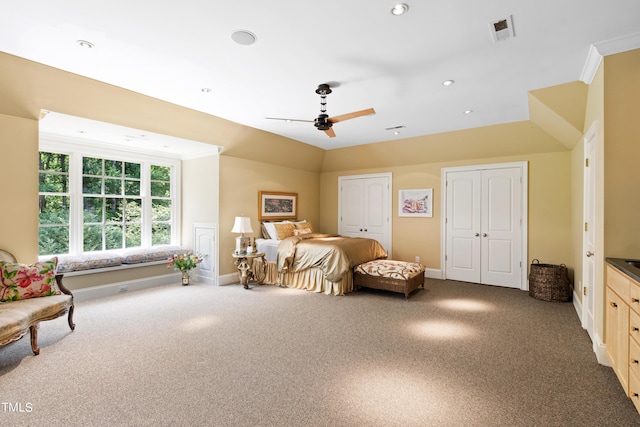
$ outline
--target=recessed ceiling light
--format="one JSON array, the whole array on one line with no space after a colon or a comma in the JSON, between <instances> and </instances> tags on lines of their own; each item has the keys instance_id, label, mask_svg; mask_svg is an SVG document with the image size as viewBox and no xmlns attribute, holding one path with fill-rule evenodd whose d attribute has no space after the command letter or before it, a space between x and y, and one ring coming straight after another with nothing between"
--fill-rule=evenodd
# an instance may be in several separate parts
<instances>
[{"instance_id":1,"label":"recessed ceiling light","mask_svg":"<svg viewBox=\"0 0 640 427\"><path fill-rule=\"evenodd\" d=\"M403 14L407 12L409 8L408 4L403 3L399 3L394 6L391 10L391 14L398 16Z\"/></svg>"},{"instance_id":2,"label":"recessed ceiling light","mask_svg":"<svg viewBox=\"0 0 640 427\"><path fill-rule=\"evenodd\" d=\"M77 42L81 47L85 48L90 49L94 47L94 44L88 41L84 40L77 40Z\"/></svg>"},{"instance_id":3,"label":"recessed ceiling light","mask_svg":"<svg viewBox=\"0 0 640 427\"><path fill-rule=\"evenodd\" d=\"M231 38L237 43L243 45L250 45L256 42L256 35L249 31L245 30L237 30L232 33Z\"/></svg>"},{"instance_id":4,"label":"recessed ceiling light","mask_svg":"<svg viewBox=\"0 0 640 427\"><path fill-rule=\"evenodd\" d=\"M474 111L472 110L466 110L465 109L464 114L470 114Z\"/></svg>"},{"instance_id":5,"label":"recessed ceiling light","mask_svg":"<svg viewBox=\"0 0 640 427\"><path fill-rule=\"evenodd\" d=\"M442 85L446 87L446 86L450 86L455 83L454 80L446 80L442 82Z\"/></svg>"}]
</instances>

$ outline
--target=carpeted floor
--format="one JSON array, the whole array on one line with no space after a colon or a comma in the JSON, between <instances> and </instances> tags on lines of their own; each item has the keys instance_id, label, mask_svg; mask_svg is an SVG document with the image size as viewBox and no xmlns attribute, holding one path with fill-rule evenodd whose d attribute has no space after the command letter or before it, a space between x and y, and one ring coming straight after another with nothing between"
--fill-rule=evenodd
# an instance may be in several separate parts
<instances>
[{"instance_id":1,"label":"carpeted floor","mask_svg":"<svg viewBox=\"0 0 640 427\"><path fill-rule=\"evenodd\" d=\"M70 333L64 317L41 324L39 334L41 354L33 357L27 338L0 349L0 423L15 426L550 426L640 426L640 416L621 388L612 370L597 363L588 336L580 326L572 304L541 302L518 290L447 281L427 280L426 289L415 292L407 303L403 295L367 290L339 297L271 286L252 287L248 292L238 285L217 287L202 285L162 287L76 304L76 330Z\"/></svg>"}]
</instances>

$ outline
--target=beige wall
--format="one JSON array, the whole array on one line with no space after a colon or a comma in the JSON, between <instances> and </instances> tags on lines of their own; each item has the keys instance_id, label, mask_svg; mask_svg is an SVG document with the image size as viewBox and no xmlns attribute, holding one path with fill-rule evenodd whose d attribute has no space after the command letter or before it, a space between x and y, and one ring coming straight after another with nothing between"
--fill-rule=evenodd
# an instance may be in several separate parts
<instances>
[{"instance_id":1,"label":"beige wall","mask_svg":"<svg viewBox=\"0 0 640 427\"><path fill-rule=\"evenodd\" d=\"M541 262L557 264L563 263L571 267L572 242L570 233L571 213L570 189L571 181L570 164L571 158L568 150L555 153L534 154L519 156L499 157L436 163L426 163L409 166L392 166L385 168L350 170L321 173L321 200L320 215L323 232L338 232L338 176L387 172L392 172L393 189L392 230L393 259L412 261L417 254L421 260L428 268L441 269L442 265L440 257L441 221L441 168L450 167L522 161L527 161L529 165L529 259L538 258ZM413 218L399 217L397 213L398 190L409 188L434 188L433 218ZM421 151L415 151L413 156L429 159L429 150L425 148ZM393 144L389 144L387 156L392 159L394 154Z\"/></svg>"},{"instance_id":2,"label":"beige wall","mask_svg":"<svg viewBox=\"0 0 640 427\"><path fill-rule=\"evenodd\" d=\"M236 271L231 255L234 251L236 234L231 233L235 216L245 215L251 218L253 232L250 237L260 237L260 224L258 220L258 192L262 190L298 193L298 218L310 220L315 226L319 226L319 218L318 213L320 209L319 186L319 173L312 171L280 166L223 155L220 158L220 243L219 247L220 253L220 274L228 274ZM295 166L299 162L293 162Z\"/></svg>"},{"instance_id":3,"label":"beige wall","mask_svg":"<svg viewBox=\"0 0 640 427\"><path fill-rule=\"evenodd\" d=\"M604 116L605 120L604 137L604 223L605 230L604 243L604 255L608 257L627 257L640 258L640 228L638 224L640 209L640 175L637 171L640 157L640 128L638 124L640 116L640 49L611 56L605 58L604 87Z\"/></svg>"},{"instance_id":4,"label":"beige wall","mask_svg":"<svg viewBox=\"0 0 640 427\"><path fill-rule=\"evenodd\" d=\"M424 164L429 163L444 163L465 160L524 155L535 153L558 152L568 150L565 146L538 126L529 121L503 124L404 139L330 150L325 153L322 172L332 172Z\"/></svg>"},{"instance_id":5,"label":"beige wall","mask_svg":"<svg viewBox=\"0 0 640 427\"><path fill-rule=\"evenodd\" d=\"M0 249L8 250L21 262L29 263L37 261L38 243L38 125L35 120L9 116L0 114L0 150L2 161L0 168L0 180L3 184L4 193L0 227Z\"/></svg>"},{"instance_id":6,"label":"beige wall","mask_svg":"<svg viewBox=\"0 0 640 427\"><path fill-rule=\"evenodd\" d=\"M182 162L181 170L182 174L181 186L182 204L181 216L182 232L182 244L193 248L193 223L199 223L218 224L219 164L219 156L215 155L202 158L186 160Z\"/></svg>"},{"instance_id":7,"label":"beige wall","mask_svg":"<svg viewBox=\"0 0 640 427\"><path fill-rule=\"evenodd\" d=\"M166 264L160 264L148 266L140 266L112 271L102 272L96 272L89 274L71 276L65 275L64 280L65 286L72 291L76 290L89 288L136 280L156 276L160 276L175 273L173 270L168 269Z\"/></svg>"}]
</instances>

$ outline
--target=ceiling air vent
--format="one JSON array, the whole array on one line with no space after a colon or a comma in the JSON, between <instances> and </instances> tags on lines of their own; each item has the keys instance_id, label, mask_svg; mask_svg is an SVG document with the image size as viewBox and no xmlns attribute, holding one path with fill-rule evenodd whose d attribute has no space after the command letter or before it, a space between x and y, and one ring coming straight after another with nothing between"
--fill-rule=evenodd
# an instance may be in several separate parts
<instances>
[{"instance_id":1,"label":"ceiling air vent","mask_svg":"<svg viewBox=\"0 0 640 427\"><path fill-rule=\"evenodd\" d=\"M492 38L493 42L495 43L515 37L513 26L513 19L511 14L507 17L490 23L489 25Z\"/></svg>"}]
</instances>

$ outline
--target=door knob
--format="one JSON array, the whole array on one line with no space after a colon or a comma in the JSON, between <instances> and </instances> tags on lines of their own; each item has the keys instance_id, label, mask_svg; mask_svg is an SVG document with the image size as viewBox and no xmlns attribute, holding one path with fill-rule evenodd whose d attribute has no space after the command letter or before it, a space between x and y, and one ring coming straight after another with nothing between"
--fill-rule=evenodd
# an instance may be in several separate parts
<instances>
[{"instance_id":1,"label":"door knob","mask_svg":"<svg viewBox=\"0 0 640 427\"><path fill-rule=\"evenodd\" d=\"M594 255L595 254L591 251L587 251L586 254L587 257L590 257Z\"/></svg>"},{"instance_id":2,"label":"door knob","mask_svg":"<svg viewBox=\"0 0 640 427\"><path fill-rule=\"evenodd\" d=\"M487 237L489 235L487 233L483 233L483 237Z\"/></svg>"},{"instance_id":3,"label":"door knob","mask_svg":"<svg viewBox=\"0 0 640 427\"><path fill-rule=\"evenodd\" d=\"M480 234L479 233L475 233L475 237L478 237Z\"/></svg>"}]
</instances>

